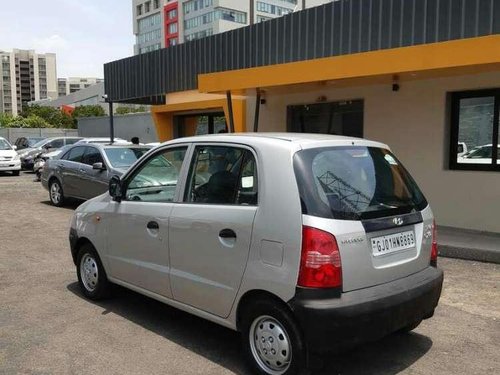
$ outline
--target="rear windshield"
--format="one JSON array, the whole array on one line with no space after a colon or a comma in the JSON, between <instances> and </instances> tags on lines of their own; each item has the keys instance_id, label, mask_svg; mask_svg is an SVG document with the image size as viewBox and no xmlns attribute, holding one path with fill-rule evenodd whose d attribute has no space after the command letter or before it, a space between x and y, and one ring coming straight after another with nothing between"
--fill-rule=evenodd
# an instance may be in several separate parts
<instances>
[{"instance_id":1,"label":"rear windshield","mask_svg":"<svg viewBox=\"0 0 500 375\"><path fill-rule=\"evenodd\" d=\"M385 149L370 147L349 146L345 147L318 148L303 150L296 153L294 157L294 167L300 194L303 214L341 220L361 220L403 214L424 209L427 205L425 198L410 175L392 153Z\"/></svg>"}]
</instances>

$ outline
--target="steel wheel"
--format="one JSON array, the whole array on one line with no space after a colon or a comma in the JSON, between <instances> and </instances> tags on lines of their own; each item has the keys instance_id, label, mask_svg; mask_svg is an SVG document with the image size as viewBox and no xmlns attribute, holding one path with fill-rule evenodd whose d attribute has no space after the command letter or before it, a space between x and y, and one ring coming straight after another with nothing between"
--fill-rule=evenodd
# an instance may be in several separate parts
<instances>
[{"instance_id":1,"label":"steel wheel","mask_svg":"<svg viewBox=\"0 0 500 375\"><path fill-rule=\"evenodd\" d=\"M283 325L274 318L266 315L257 317L253 322L249 331L249 338L251 351L254 358L261 370L271 375L280 375L285 373L290 366L292 355L291 341Z\"/></svg>"},{"instance_id":2,"label":"steel wheel","mask_svg":"<svg viewBox=\"0 0 500 375\"><path fill-rule=\"evenodd\" d=\"M50 196L52 203L54 203L56 205L60 204L61 200L62 194L61 188L58 182L53 182L50 187Z\"/></svg>"},{"instance_id":3,"label":"steel wheel","mask_svg":"<svg viewBox=\"0 0 500 375\"><path fill-rule=\"evenodd\" d=\"M98 265L96 261L92 255L86 253L82 258L80 264L80 272L82 283L86 290L92 293L96 288L98 284Z\"/></svg>"}]
</instances>

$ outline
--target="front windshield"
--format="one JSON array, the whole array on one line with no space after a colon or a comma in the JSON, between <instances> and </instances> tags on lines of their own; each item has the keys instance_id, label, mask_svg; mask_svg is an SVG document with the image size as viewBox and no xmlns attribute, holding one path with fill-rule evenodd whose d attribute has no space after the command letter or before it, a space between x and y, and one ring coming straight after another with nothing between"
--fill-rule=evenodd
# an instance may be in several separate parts
<instances>
[{"instance_id":1,"label":"front windshield","mask_svg":"<svg viewBox=\"0 0 500 375\"><path fill-rule=\"evenodd\" d=\"M4 139L0 139L0 150L11 150L12 148L10 144Z\"/></svg>"},{"instance_id":2,"label":"front windshield","mask_svg":"<svg viewBox=\"0 0 500 375\"><path fill-rule=\"evenodd\" d=\"M106 148L105 151L106 155L109 160L110 164L115 168L128 168L133 164L143 155L150 149L146 148L122 147L114 147L112 148Z\"/></svg>"}]
</instances>

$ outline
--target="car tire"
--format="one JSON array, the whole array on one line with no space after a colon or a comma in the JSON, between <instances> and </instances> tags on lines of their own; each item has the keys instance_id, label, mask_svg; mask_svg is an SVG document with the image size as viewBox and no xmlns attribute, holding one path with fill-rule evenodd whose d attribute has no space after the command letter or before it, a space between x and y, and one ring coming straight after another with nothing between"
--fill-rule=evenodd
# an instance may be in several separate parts
<instances>
[{"instance_id":1,"label":"car tire","mask_svg":"<svg viewBox=\"0 0 500 375\"><path fill-rule=\"evenodd\" d=\"M18 170L19 171L14 171L12 172L13 176L19 176L20 175L20 171Z\"/></svg>"},{"instance_id":2,"label":"car tire","mask_svg":"<svg viewBox=\"0 0 500 375\"><path fill-rule=\"evenodd\" d=\"M398 331L398 333L405 334L410 332L417 328L420 324L421 324L422 320L418 320L418 321L412 323L402 328Z\"/></svg>"},{"instance_id":3,"label":"car tire","mask_svg":"<svg viewBox=\"0 0 500 375\"><path fill-rule=\"evenodd\" d=\"M57 207L61 207L64 205L65 199L63 189L60 183L57 179L53 179L49 184L49 197L52 204Z\"/></svg>"},{"instance_id":4,"label":"car tire","mask_svg":"<svg viewBox=\"0 0 500 375\"><path fill-rule=\"evenodd\" d=\"M77 257L77 263L76 263L78 282L82 292L86 297L92 300L100 300L106 298L110 295L111 285L107 278L106 272L98 255L94 248L91 244L84 244L79 250Z\"/></svg>"},{"instance_id":5,"label":"car tire","mask_svg":"<svg viewBox=\"0 0 500 375\"><path fill-rule=\"evenodd\" d=\"M243 353L252 373L267 375L289 375L300 374L305 371L305 348L299 328L295 321L291 312L285 307L271 299L261 299L248 306L243 313L241 329Z\"/></svg>"}]
</instances>

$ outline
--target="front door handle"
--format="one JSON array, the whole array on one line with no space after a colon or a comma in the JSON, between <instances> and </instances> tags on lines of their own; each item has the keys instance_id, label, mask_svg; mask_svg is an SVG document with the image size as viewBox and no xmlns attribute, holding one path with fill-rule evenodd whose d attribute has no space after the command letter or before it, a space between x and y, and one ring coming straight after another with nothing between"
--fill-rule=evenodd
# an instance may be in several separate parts
<instances>
[{"instance_id":1,"label":"front door handle","mask_svg":"<svg viewBox=\"0 0 500 375\"><path fill-rule=\"evenodd\" d=\"M219 237L222 238L235 238L237 237L235 232L231 229L224 229L219 232Z\"/></svg>"},{"instance_id":2,"label":"front door handle","mask_svg":"<svg viewBox=\"0 0 500 375\"><path fill-rule=\"evenodd\" d=\"M159 224L155 221L151 221L147 223L147 228L151 230L158 230L159 228Z\"/></svg>"}]
</instances>

